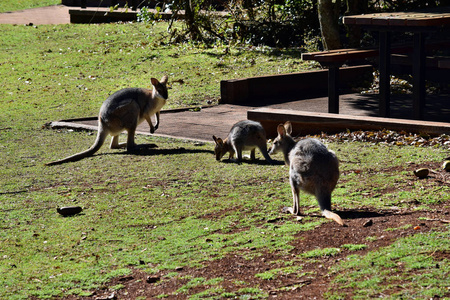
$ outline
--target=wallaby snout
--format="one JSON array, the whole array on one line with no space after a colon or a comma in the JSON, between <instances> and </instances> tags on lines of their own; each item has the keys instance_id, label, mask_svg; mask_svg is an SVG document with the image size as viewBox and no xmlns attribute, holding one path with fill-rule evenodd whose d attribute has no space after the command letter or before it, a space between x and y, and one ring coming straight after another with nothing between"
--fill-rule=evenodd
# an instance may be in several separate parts
<instances>
[{"instance_id":1,"label":"wallaby snout","mask_svg":"<svg viewBox=\"0 0 450 300\"><path fill-rule=\"evenodd\" d=\"M213 139L215 142L215 147L214 151L215 155L217 161L220 161L223 156L228 152L228 148L227 146L221 138L217 138L217 137L213 135Z\"/></svg>"}]
</instances>

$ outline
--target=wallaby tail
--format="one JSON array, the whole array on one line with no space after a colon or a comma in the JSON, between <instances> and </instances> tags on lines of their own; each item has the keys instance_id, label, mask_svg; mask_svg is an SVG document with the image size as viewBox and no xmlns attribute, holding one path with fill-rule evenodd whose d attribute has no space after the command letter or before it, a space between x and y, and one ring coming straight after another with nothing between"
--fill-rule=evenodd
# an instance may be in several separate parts
<instances>
[{"instance_id":1,"label":"wallaby tail","mask_svg":"<svg viewBox=\"0 0 450 300\"><path fill-rule=\"evenodd\" d=\"M68 162L74 162L82 159L86 157L91 156L100 149L104 142L108 134L106 131L99 129L96 140L93 145L88 149L84 151L65 158L55 161L44 164L48 166L62 164Z\"/></svg>"},{"instance_id":2,"label":"wallaby tail","mask_svg":"<svg viewBox=\"0 0 450 300\"><path fill-rule=\"evenodd\" d=\"M271 163L275 163L274 162L269 155L267 149L260 149L262 154L267 162Z\"/></svg>"},{"instance_id":3,"label":"wallaby tail","mask_svg":"<svg viewBox=\"0 0 450 300\"><path fill-rule=\"evenodd\" d=\"M343 221L339 215L326 209L322 211L322 215L328 219L332 219L333 220L342 226L345 226Z\"/></svg>"}]
</instances>

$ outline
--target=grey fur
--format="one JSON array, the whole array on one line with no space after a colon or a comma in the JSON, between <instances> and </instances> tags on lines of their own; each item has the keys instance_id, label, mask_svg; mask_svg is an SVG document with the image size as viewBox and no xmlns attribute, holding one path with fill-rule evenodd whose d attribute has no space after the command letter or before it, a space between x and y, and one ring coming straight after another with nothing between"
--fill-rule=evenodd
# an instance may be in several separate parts
<instances>
[{"instance_id":1,"label":"grey fur","mask_svg":"<svg viewBox=\"0 0 450 300\"><path fill-rule=\"evenodd\" d=\"M338 159L333 151L329 151L326 146L317 139L307 138L296 143L291 136L292 127L289 121L282 125L278 125L278 137L274 140L273 145L269 154L273 154L281 151L283 152L286 164L290 166L289 176L293 197L293 206L288 210L295 215L300 215L299 200L299 195L300 189L315 196L318 202L323 215L334 220L343 226L343 222L337 214L331 212L331 195L336 185L339 178L339 163Z\"/></svg>"},{"instance_id":2,"label":"grey fur","mask_svg":"<svg viewBox=\"0 0 450 300\"><path fill-rule=\"evenodd\" d=\"M168 77L164 75L160 82L154 78L150 78L154 89L136 88L127 88L117 91L106 99L101 106L98 119L98 131L96 139L93 145L87 150L59 160L48 163L45 165L55 165L64 163L77 161L92 155L99 150L108 135L112 136L110 147L112 149L127 147L127 151L132 151L136 146L134 139L137 126L146 119L150 127L150 132L154 133L158 127L160 122L160 111L168 97L167 88L166 86ZM118 143L119 134L124 131L128 131L127 143ZM151 119L152 115L156 115L156 122L153 126Z\"/></svg>"},{"instance_id":3,"label":"grey fur","mask_svg":"<svg viewBox=\"0 0 450 300\"><path fill-rule=\"evenodd\" d=\"M251 151L251 159L255 160L255 149L258 148L266 160L271 163L273 162L267 151L267 143L266 134L264 129L259 122L248 120L240 121L233 125L227 137L223 140L214 136L213 137L216 144L215 151L216 159L219 160L227 153L229 153L229 159L233 158L236 153L237 157L238 162L242 161L242 151Z\"/></svg>"}]
</instances>

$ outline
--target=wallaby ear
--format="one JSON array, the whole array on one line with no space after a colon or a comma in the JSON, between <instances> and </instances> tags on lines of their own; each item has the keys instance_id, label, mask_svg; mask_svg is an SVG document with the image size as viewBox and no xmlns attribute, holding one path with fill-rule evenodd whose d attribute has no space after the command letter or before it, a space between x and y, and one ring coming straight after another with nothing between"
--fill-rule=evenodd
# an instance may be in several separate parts
<instances>
[{"instance_id":1,"label":"wallaby ear","mask_svg":"<svg viewBox=\"0 0 450 300\"><path fill-rule=\"evenodd\" d=\"M223 144L223 142L221 138L217 138L217 137L213 135L213 138L216 144L219 145Z\"/></svg>"},{"instance_id":2,"label":"wallaby ear","mask_svg":"<svg viewBox=\"0 0 450 300\"><path fill-rule=\"evenodd\" d=\"M159 83L159 81L155 78L151 78L151 84L156 87Z\"/></svg>"},{"instance_id":3,"label":"wallaby ear","mask_svg":"<svg viewBox=\"0 0 450 300\"><path fill-rule=\"evenodd\" d=\"M279 136L284 137L286 136L286 131L285 127L281 124L280 123L277 127L277 131Z\"/></svg>"},{"instance_id":4,"label":"wallaby ear","mask_svg":"<svg viewBox=\"0 0 450 300\"><path fill-rule=\"evenodd\" d=\"M168 76L166 75L165 75L161 78L160 83L163 84L167 84L168 80Z\"/></svg>"},{"instance_id":5,"label":"wallaby ear","mask_svg":"<svg viewBox=\"0 0 450 300\"><path fill-rule=\"evenodd\" d=\"M284 127L286 129L286 133L290 135L292 132L292 125L290 121L286 121L288 122L285 122Z\"/></svg>"}]
</instances>

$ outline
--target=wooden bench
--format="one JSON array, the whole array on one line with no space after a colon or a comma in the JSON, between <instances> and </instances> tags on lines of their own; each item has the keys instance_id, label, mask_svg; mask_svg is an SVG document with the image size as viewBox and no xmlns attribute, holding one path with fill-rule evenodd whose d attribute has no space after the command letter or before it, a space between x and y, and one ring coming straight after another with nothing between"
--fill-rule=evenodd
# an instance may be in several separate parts
<instances>
[{"instance_id":1,"label":"wooden bench","mask_svg":"<svg viewBox=\"0 0 450 300\"><path fill-rule=\"evenodd\" d=\"M445 69L450 69L450 59L443 59L438 61L438 68Z\"/></svg>"},{"instance_id":2,"label":"wooden bench","mask_svg":"<svg viewBox=\"0 0 450 300\"><path fill-rule=\"evenodd\" d=\"M302 53L302 60L313 60L319 62L324 67L328 67L328 113L339 113L339 88L338 84L339 80L339 68L344 64L350 61L355 61L364 60L368 58L377 58L379 55L379 48L357 49L359 48L351 48L347 49L339 49L327 51L307 53ZM401 54L413 52L413 47L410 45L394 45L391 50L391 55ZM448 46L448 41L431 43L426 45L426 50L438 49L446 45ZM441 66L440 68L445 68Z\"/></svg>"},{"instance_id":3,"label":"wooden bench","mask_svg":"<svg viewBox=\"0 0 450 300\"><path fill-rule=\"evenodd\" d=\"M321 52L305 53L302 54L302 60L313 60L319 62L323 66L328 68L328 112L339 114L339 68L348 61L352 61L361 60L372 57L376 57L379 53L378 49L337 49L335 50L325 51Z\"/></svg>"}]
</instances>

